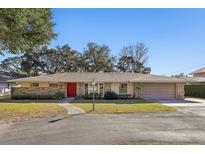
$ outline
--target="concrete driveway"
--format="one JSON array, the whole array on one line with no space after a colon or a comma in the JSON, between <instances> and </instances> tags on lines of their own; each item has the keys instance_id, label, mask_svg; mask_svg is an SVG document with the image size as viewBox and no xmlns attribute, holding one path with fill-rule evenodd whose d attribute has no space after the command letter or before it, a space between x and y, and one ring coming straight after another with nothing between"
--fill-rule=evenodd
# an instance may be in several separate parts
<instances>
[{"instance_id":1,"label":"concrete driveway","mask_svg":"<svg viewBox=\"0 0 205 154\"><path fill-rule=\"evenodd\" d=\"M200 99L195 99L189 98L188 99L180 100L161 100L163 99L159 100L155 100L153 101L160 102L162 104L170 106L180 106L184 107L182 106L186 107L201 106L205 106L205 102L198 100Z\"/></svg>"},{"instance_id":2,"label":"concrete driveway","mask_svg":"<svg viewBox=\"0 0 205 154\"><path fill-rule=\"evenodd\" d=\"M205 144L205 123L204 116L179 111L174 113L157 113L153 114L149 113L127 114L82 114L77 116L53 118L41 119L18 123L10 124L0 125L0 144Z\"/></svg>"},{"instance_id":3,"label":"concrete driveway","mask_svg":"<svg viewBox=\"0 0 205 154\"><path fill-rule=\"evenodd\" d=\"M178 110L179 111L185 113L190 113L195 114L201 116L205 116L205 100L196 98L187 98L184 100L158 100L156 101L161 103L161 104L177 108Z\"/></svg>"}]
</instances>

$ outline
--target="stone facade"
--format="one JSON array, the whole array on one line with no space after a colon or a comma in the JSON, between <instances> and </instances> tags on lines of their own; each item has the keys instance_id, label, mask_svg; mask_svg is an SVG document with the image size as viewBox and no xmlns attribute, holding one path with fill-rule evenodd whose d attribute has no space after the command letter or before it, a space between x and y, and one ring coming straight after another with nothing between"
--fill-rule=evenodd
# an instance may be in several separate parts
<instances>
[{"instance_id":1,"label":"stone facade","mask_svg":"<svg viewBox=\"0 0 205 154\"><path fill-rule=\"evenodd\" d=\"M13 96L18 95L53 95L57 92L61 91L64 92L64 88L58 87L12 87L11 91L11 95Z\"/></svg>"}]
</instances>

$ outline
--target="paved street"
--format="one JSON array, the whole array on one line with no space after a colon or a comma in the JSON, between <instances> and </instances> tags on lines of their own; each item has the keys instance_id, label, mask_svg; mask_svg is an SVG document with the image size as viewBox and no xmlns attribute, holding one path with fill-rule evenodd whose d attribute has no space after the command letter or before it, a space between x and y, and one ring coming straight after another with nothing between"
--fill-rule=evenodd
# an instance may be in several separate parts
<instances>
[{"instance_id":1,"label":"paved street","mask_svg":"<svg viewBox=\"0 0 205 154\"><path fill-rule=\"evenodd\" d=\"M95 114L88 114L74 115L70 117L46 119L39 119L30 121L4 125L5 124L0 125L0 144L205 144L205 116L196 114L189 112L185 112L180 109L180 111L175 113L160 113L150 114L146 113L136 114Z\"/></svg>"}]
</instances>

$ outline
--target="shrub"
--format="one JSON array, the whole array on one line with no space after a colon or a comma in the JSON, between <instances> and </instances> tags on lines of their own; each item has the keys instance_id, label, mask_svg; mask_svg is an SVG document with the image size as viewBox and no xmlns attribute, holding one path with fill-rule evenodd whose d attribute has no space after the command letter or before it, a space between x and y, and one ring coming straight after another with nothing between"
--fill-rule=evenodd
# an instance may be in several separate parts
<instances>
[{"instance_id":1,"label":"shrub","mask_svg":"<svg viewBox=\"0 0 205 154\"><path fill-rule=\"evenodd\" d=\"M48 99L53 99L53 96L51 95L13 95L12 94L11 99L21 100L28 99L32 99L34 100L43 99L41 100L45 99L43 100Z\"/></svg>"},{"instance_id":2,"label":"shrub","mask_svg":"<svg viewBox=\"0 0 205 154\"><path fill-rule=\"evenodd\" d=\"M130 99L131 98L131 94L118 94L118 98L121 99Z\"/></svg>"},{"instance_id":3,"label":"shrub","mask_svg":"<svg viewBox=\"0 0 205 154\"><path fill-rule=\"evenodd\" d=\"M117 99L117 94L113 91L107 91L106 93L105 91L104 98L107 99Z\"/></svg>"},{"instance_id":4,"label":"shrub","mask_svg":"<svg viewBox=\"0 0 205 154\"><path fill-rule=\"evenodd\" d=\"M93 94L91 93L89 94L84 95L84 97L82 98L87 99L93 99ZM95 92L95 97L96 99L100 99L101 98L100 94L96 93Z\"/></svg>"},{"instance_id":5,"label":"shrub","mask_svg":"<svg viewBox=\"0 0 205 154\"><path fill-rule=\"evenodd\" d=\"M65 97L63 92L61 91L59 91L54 94L54 98L60 100L64 98Z\"/></svg>"},{"instance_id":6,"label":"shrub","mask_svg":"<svg viewBox=\"0 0 205 154\"><path fill-rule=\"evenodd\" d=\"M185 96L198 97L200 97L205 98L205 84L194 84L192 85L185 85L184 89L185 91Z\"/></svg>"}]
</instances>

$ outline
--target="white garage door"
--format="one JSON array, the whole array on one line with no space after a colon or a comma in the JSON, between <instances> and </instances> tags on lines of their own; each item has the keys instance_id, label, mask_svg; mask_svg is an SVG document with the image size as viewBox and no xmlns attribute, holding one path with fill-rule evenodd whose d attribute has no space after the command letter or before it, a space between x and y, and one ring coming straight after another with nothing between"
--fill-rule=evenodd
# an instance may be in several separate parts
<instances>
[{"instance_id":1,"label":"white garage door","mask_svg":"<svg viewBox=\"0 0 205 154\"><path fill-rule=\"evenodd\" d=\"M175 99L176 95L175 97L176 91L175 93L176 89L175 84L144 84L144 88L143 88L141 97L144 99Z\"/></svg>"}]
</instances>

